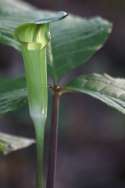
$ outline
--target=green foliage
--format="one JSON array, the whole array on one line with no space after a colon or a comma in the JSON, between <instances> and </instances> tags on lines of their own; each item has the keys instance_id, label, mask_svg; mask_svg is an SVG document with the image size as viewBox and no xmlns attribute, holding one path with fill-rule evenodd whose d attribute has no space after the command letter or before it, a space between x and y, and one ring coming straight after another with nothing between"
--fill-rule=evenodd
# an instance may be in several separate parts
<instances>
[{"instance_id":1,"label":"green foliage","mask_svg":"<svg viewBox=\"0 0 125 188\"><path fill-rule=\"evenodd\" d=\"M10 152L18 150L29 146L33 144L34 142L34 140L33 139L29 139L21 137L19 137L7 134L0 132L0 154L5 154L3 155L10 153Z\"/></svg>"},{"instance_id":2,"label":"green foliage","mask_svg":"<svg viewBox=\"0 0 125 188\"><path fill-rule=\"evenodd\" d=\"M111 32L112 24L107 21L103 19L98 17L90 19L85 19L71 15L69 15L69 16L60 22L52 24L52 44L53 60L53 64L52 68L53 68L56 75L56 80L60 79L66 74L73 69L78 67L82 64L87 63L88 61L95 53L97 51L102 47L107 38Z\"/></svg>"},{"instance_id":3,"label":"green foliage","mask_svg":"<svg viewBox=\"0 0 125 188\"><path fill-rule=\"evenodd\" d=\"M71 15L63 21L56 23L51 24L52 46L52 51L53 61L49 61L48 69L50 74L52 75L56 82L64 75L73 69L77 67L83 63L86 63L93 54L100 48L101 48L108 36L111 31L111 23L101 18L85 19ZM6 0L0 0L0 42L11 46L19 50L20 50L20 46L19 42L15 39L15 28L21 24L28 23L32 23L38 21L41 23L63 18L66 14L63 12L56 13L56 12L39 11L25 3L19 1L13 0L12 1ZM3 114L9 111L15 110L15 109L20 107L23 103L24 99L26 99L27 93L25 83L23 79L19 79L15 80L0 80L0 114Z\"/></svg>"},{"instance_id":4,"label":"green foliage","mask_svg":"<svg viewBox=\"0 0 125 188\"><path fill-rule=\"evenodd\" d=\"M90 95L91 96L100 100L108 105L125 114L125 79L116 78L118 79L116 79L106 74L102 75L96 74L92 74L90 75L86 75L78 77L65 87L65 91L68 92L79 92Z\"/></svg>"},{"instance_id":5,"label":"green foliage","mask_svg":"<svg viewBox=\"0 0 125 188\"><path fill-rule=\"evenodd\" d=\"M61 20L68 15L64 12L55 12L43 11L36 9L32 6L18 0L0 0L0 43L11 46L22 53L24 61L27 87L23 78L19 78L15 80L9 79L0 79L0 115L17 109L27 101L27 95L28 97L29 109L31 117L35 126L37 151L37 175L36 184L37 188L41 188L44 187L43 169L44 159L43 161L44 151L44 146L45 124L47 116L48 97L47 78L47 72L48 70L48 75L52 77L53 82L50 86L54 94L54 106L52 116L52 122L50 134L52 136L50 139L50 146L51 150L49 154L50 159L49 160L48 170L51 174L47 177L51 178L46 180L54 183L54 166L56 158L55 158L57 142L57 132L56 128L58 120L57 114L59 102L57 98L60 97L60 93L71 92L80 92L91 96L120 111L125 114L125 80L117 78L117 79L111 77L105 74L104 75L94 74L81 76L68 83L61 88L59 83L62 78L71 71L88 62L88 61L104 44L112 30L112 24L106 20L99 17L84 19L78 16L70 15L59 23L54 21ZM33 140L21 138L0 133L0 152L6 154L12 151L26 147L34 142ZM46 64L46 58L48 62L48 68ZM53 187L53 183L50 187Z\"/></svg>"},{"instance_id":6,"label":"green foliage","mask_svg":"<svg viewBox=\"0 0 125 188\"><path fill-rule=\"evenodd\" d=\"M48 23L53 22L50 24L51 40L51 44L50 41L47 50L48 60L48 68L47 66L48 75L52 77L53 83L50 87L52 88L55 84L59 85L59 81L67 74L71 71L77 68L81 65L87 63L90 59L104 44L112 30L112 24L106 20L99 17L92 18L88 19L84 19L78 16L70 15L62 21L58 22L54 22L67 16L66 12L57 12L43 11L39 10L28 4L17 0L0 0L0 43L13 47L22 53L21 44L17 40L15 33L16 29L22 27L23 24L27 25L28 24L34 25ZM87 94L100 100L110 106L118 110L123 113L125 113L124 106L125 108L125 98L124 87L125 81L122 79L114 79L109 76L105 75L91 74L93 75L81 76L75 79L70 83L64 86L63 91L66 92L81 92ZM0 114L2 115L10 111L16 110L27 102L27 90L24 78L19 78L15 80L9 79L0 79ZM40 131L37 132L40 134Z\"/></svg>"},{"instance_id":7,"label":"green foliage","mask_svg":"<svg viewBox=\"0 0 125 188\"><path fill-rule=\"evenodd\" d=\"M19 26L23 24L32 23L40 24L41 23L46 23L59 20L60 19L61 19L67 15L65 12L56 12L54 13L46 11L39 11L37 10L32 6L28 4L21 1L15 0L1 0L0 3L0 42L7 45L11 46L20 51L20 45L18 41L16 40L14 35L15 29Z\"/></svg>"},{"instance_id":8,"label":"green foliage","mask_svg":"<svg viewBox=\"0 0 125 188\"><path fill-rule=\"evenodd\" d=\"M0 115L2 115L10 111L11 111L15 110L19 108L25 104L27 100L27 90L25 85L25 81L24 78L16 79L5 79L1 78L0 81Z\"/></svg>"},{"instance_id":9,"label":"green foliage","mask_svg":"<svg viewBox=\"0 0 125 188\"><path fill-rule=\"evenodd\" d=\"M75 79L70 83L68 85L64 86L64 92L79 92L90 95L91 96L100 100L110 106L118 110L123 113L125 113L125 80L123 79L117 78L113 78L107 74L103 75L95 74L90 74L92 75L87 75L81 76ZM24 105L27 103L27 90L25 85L25 79L23 78L19 78L21 79L12 80L6 79L0 79L0 114L3 114L7 112L15 110Z\"/></svg>"},{"instance_id":10,"label":"green foliage","mask_svg":"<svg viewBox=\"0 0 125 188\"><path fill-rule=\"evenodd\" d=\"M10 79L8 79L0 78L0 116L12 111L13 111L22 107L25 106L27 107L27 93L26 82L24 78ZM49 92L49 104L47 105L50 105L51 94L49 89L48 88Z\"/></svg>"},{"instance_id":11,"label":"green foliage","mask_svg":"<svg viewBox=\"0 0 125 188\"><path fill-rule=\"evenodd\" d=\"M49 75L51 75L56 82L60 79L66 74L70 71L82 64L87 62L95 53L98 50L102 47L107 38L111 32L112 24L107 21L99 17L90 19L84 19L70 14L67 18L60 22L56 22L51 24L52 46L52 50L53 62L49 63L48 67ZM20 51L20 44L15 40L14 34L16 27L21 24L28 23L39 23L52 22L58 19L60 19L67 15L63 12L55 12L41 11L37 10L30 6L19 1L13 0L11 1L5 1L6 5L5 6L4 1L0 1L0 42L6 44L10 45Z\"/></svg>"}]
</instances>

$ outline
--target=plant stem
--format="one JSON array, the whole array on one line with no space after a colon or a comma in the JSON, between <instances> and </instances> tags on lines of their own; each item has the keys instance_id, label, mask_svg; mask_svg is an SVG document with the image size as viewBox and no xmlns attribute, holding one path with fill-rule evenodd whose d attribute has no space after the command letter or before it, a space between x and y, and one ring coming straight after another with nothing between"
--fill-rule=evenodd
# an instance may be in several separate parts
<instances>
[{"instance_id":1,"label":"plant stem","mask_svg":"<svg viewBox=\"0 0 125 188\"><path fill-rule=\"evenodd\" d=\"M56 166L57 152L58 136L58 120L59 110L60 96L58 90L55 89L54 92L53 96L52 113L51 119L50 136L49 143L48 160L48 166L47 183L46 188L54 188L54 184L56 172Z\"/></svg>"},{"instance_id":2,"label":"plant stem","mask_svg":"<svg viewBox=\"0 0 125 188\"><path fill-rule=\"evenodd\" d=\"M35 128L36 138L36 152L37 158L36 163L37 161L36 166L36 188L42 188L46 187L44 185L45 182L44 181L44 139L45 127L43 126L45 123L44 121L44 123L40 121L36 121L35 126L36 124Z\"/></svg>"}]
</instances>

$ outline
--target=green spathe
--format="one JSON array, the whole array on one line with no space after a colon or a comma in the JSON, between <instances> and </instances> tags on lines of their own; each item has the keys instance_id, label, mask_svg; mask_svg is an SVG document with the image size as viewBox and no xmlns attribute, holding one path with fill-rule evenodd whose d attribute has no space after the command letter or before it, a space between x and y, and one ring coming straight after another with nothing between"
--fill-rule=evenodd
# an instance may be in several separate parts
<instances>
[{"instance_id":1,"label":"green spathe","mask_svg":"<svg viewBox=\"0 0 125 188\"><path fill-rule=\"evenodd\" d=\"M29 110L31 118L34 124L36 134L37 152L37 166L36 187L38 188L43 188L44 186L44 180L43 175L44 163L43 159L44 147L44 137L45 125L47 116L48 98L47 76L47 68L46 55L46 51L47 45L50 39L49 26L48 22L47 24L28 24L22 25L17 28L15 33L16 37L21 44L22 53L24 61L25 73L28 92L28 96Z\"/></svg>"},{"instance_id":2,"label":"green spathe","mask_svg":"<svg viewBox=\"0 0 125 188\"><path fill-rule=\"evenodd\" d=\"M34 119L38 118L42 118L43 120L43 116L46 120L47 112L47 97L47 72L46 51L46 47L50 39L49 24L25 24L23 25L22 25L17 28L15 33L16 37L21 44L22 48L22 54L23 56L25 69L26 77L28 92L28 96L30 113L32 120L35 121Z\"/></svg>"},{"instance_id":3,"label":"green spathe","mask_svg":"<svg viewBox=\"0 0 125 188\"><path fill-rule=\"evenodd\" d=\"M48 42L50 39L49 25L48 23L46 24L36 24L32 23L30 24L24 24L18 27L16 30L15 35L16 33L16 38L17 38L19 42L28 44L30 43L35 46L37 47L35 48L41 48L45 47L48 43Z\"/></svg>"},{"instance_id":4,"label":"green spathe","mask_svg":"<svg viewBox=\"0 0 125 188\"><path fill-rule=\"evenodd\" d=\"M24 46L22 50L23 54L24 62L26 77L28 92L28 96L30 113L31 117L33 120L39 118L45 118L46 120L47 112L47 102L48 98L47 82L47 72L46 53L46 49L44 48L40 49L42 48L31 49L27 48L24 44Z\"/></svg>"}]
</instances>

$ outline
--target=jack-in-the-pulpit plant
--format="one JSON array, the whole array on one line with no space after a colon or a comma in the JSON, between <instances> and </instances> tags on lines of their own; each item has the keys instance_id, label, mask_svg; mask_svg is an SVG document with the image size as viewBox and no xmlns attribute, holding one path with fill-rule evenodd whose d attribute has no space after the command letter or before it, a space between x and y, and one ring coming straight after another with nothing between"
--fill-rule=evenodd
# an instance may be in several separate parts
<instances>
[{"instance_id":1,"label":"jack-in-the-pulpit plant","mask_svg":"<svg viewBox=\"0 0 125 188\"><path fill-rule=\"evenodd\" d=\"M102 47L112 31L112 24L108 21L99 17L87 19L72 15L67 16L66 12L51 12L38 10L24 2L13 0L0 0L0 43L13 47L22 55L23 59L25 72L23 78L10 79L0 78L0 114L2 115L6 113L17 109L25 104L25 101L28 101L29 111L30 116L34 125L36 136L37 158L36 188L54 188L54 183L56 171L56 163L58 136L58 119L60 98L64 94L70 92L80 92L91 96L100 100L110 106L125 114L125 79L113 78L106 74L102 75L98 74L80 75L71 79L67 79L65 83L61 84L61 80L68 74L83 64L88 62L91 57ZM1 141L0 144L0 151L5 153L28 146L34 142L34 140L32 140L0 134ZM48 108L52 108L52 113L49 132L49 145L47 171L47 176L44 178L44 150L45 144L44 142L46 121L48 117ZM48 95L50 92L52 96L52 107L50 102L48 102ZM48 88L48 81L47 77L52 78ZM8 147L10 142L11 148Z\"/></svg>"},{"instance_id":2,"label":"jack-in-the-pulpit plant","mask_svg":"<svg viewBox=\"0 0 125 188\"><path fill-rule=\"evenodd\" d=\"M49 23L51 21L45 21L47 22L42 24L42 21L36 21L36 23L34 23L24 24L16 28L15 35L21 46L21 51L24 61L25 72L26 80L28 95L29 113L34 125L36 134L37 159L37 166L36 183L36 187L39 188L45 187L44 182L44 178L42 178L42 177L44 173L44 143L45 127L47 115L48 101L48 92L47 71L47 50L48 44L51 45L51 37ZM66 16L66 15L65 11L62 15L62 18Z\"/></svg>"},{"instance_id":3,"label":"jack-in-the-pulpit plant","mask_svg":"<svg viewBox=\"0 0 125 188\"><path fill-rule=\"evenodd\" d=\"M27 24L19 27L16 31L16 35L17 39L21 44L22 53L24 61L26 80L28 92L29 110L31 119L32 119L35 129L36 133L37 153L37 184L36 188L40 188L45 187L41 185L44 183L44 178L42 178L43 174L44 163L43 159L44 147L44 143L45 125L47 116L48 98L48 93L47 74L46 49L49 41L50 39L49 24Z\"/></svg>"}]
</instances>

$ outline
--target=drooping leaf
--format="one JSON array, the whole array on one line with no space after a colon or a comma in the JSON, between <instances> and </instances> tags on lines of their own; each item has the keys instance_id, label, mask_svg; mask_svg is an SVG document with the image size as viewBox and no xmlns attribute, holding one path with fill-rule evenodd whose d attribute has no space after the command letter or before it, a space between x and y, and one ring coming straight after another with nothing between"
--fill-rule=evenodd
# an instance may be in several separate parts
<instances>
[{"instance_id":1,"label":"drooping leaf","mask_svg":"<svg viewBox=\"0 0 125 188\"><path fill-rule=\"evenodd\" d=\"M13 151L15 151L21 149L22 149L31 145L34 143L34 140L32 139L25 138L12 135L0 132L0 154L4 154L5 155Z\"/></svg>"},{"instance_id":2,"label":"drooping leaf","mask_svg":"<svg viewBox=\"0 0 125 188\"><path fill-rule=\"evenodd\" d=\"M125 114L125 79L117 78L113 78L110 76L106 74L102 75L96 74L91 74L93 75L81 76L79 77L74 80L69 84L65 87L65 91L68 92L75 92L73 91L79 92L90 95L91 96L100 100L108 105Z\"/></svg>"},{"instance_id":3,"label":"drooping leaf","mask_svg":"<svg viewBox=\"0 0 125 188\"><path fill-rule=\"evenodd\" d=\"M1 31L7 31L8 29L8 33L10 33L14 32L15 28L20 25L27 23L32 23L41 24L45 23L54 22L58 20L63 19L66 15L67 17L67 13L63 11L54 12L48 11L41 11L37 9L29 4L19 0L1 0L0 3L0 25Z\"/></svg>"},{"instance_id":4,"label":"drooping leaf","mask_svg":"<svg viewBox=\"0 0 125 188\"><path fill-rule=\"evenodd\" d=\"M15 110L19 108L25 104L27 100L27 90L25 84L25 80L24 78L14 79L16 80L12 79L2 79L1 77L0 82L0 115L7 113L7 112Z\"/></svg>"},{"instance_id":5,"label":"drooping leaf","mask_svg":"<svg viewBox=\"0 0 125 188\"><path fill-rule=\"evenodd\" d=\"M98 50L102 47L108 36L111 31L112 25L107 21L98 17L99 18L88 19L84 19L71 15L63 21L51 24L52 44L52 49L53 61L48 66L48 71L57 82L64 75L68 73L68 72L82 64L87 62L92 56ZM4 0L6 1L1 0L0 3L0 42L6 44L10 45L20 51L20 45L14 37L14 32L16 27L21 24L34 22L38 24L57 20L62 18L66 16L66 12L54 12L42 11L38 10L31 6L26 3L20 1L14 0Z\"/></svg>"},{"instance_id":6,"label":"drooping leaf","mask_svg":"<svg viewBox=\"0 0 125 188\"><path fill-rule=\"evenodd\" d=\"M41 11L37 10L32 6L26 3L20 1L14 0L1 0L0 3L0 42L7 45L7 44L19 50L20 50L20 45L16 40L14 34L16 28L20 25L28 23L33 23L38 24L52 22L56 21L61 19L67 15L66 13L62 11L53 13L51 12L45 11Z\"/></svg>"}]
</instances>

